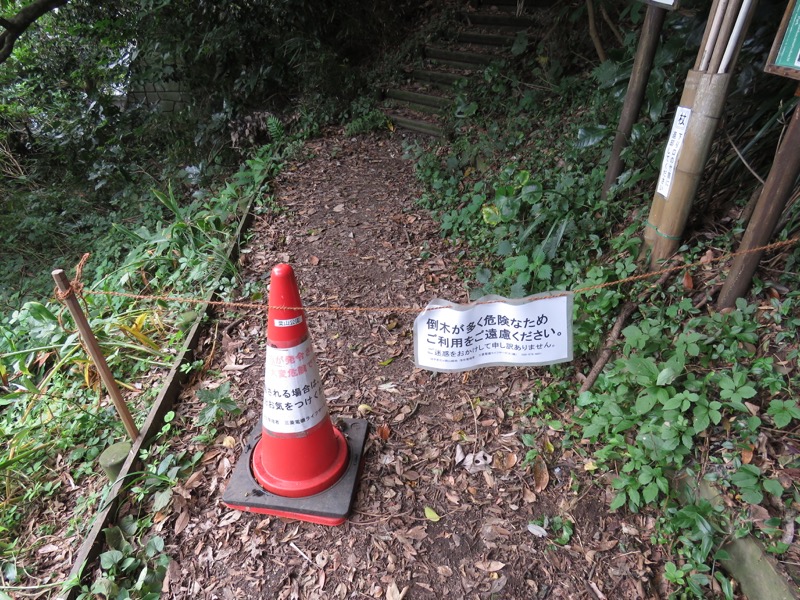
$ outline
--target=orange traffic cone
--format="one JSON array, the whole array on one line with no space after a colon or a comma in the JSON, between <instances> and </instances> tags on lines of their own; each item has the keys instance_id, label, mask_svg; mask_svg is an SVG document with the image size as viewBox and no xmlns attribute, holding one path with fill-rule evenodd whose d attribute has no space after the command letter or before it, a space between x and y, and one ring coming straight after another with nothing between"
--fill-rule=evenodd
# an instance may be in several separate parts
<instances>
[{"instance_id":1,"label":"orange traffic cone","mask_svg":"<svg viewBox=\"0 0 800 600\"><path fill-rule=\"evenodd\" d=\"M342 430L335 428L330 420L317 365L294 273L290 265L280 264L272 269L270 285L264 396L262 421L253 432L223 497L223 502L231 508L298 519L326 525L339 525L346 519L354 496L367 432L366 420L340 419Z\"/></svg>"}]
</instances>

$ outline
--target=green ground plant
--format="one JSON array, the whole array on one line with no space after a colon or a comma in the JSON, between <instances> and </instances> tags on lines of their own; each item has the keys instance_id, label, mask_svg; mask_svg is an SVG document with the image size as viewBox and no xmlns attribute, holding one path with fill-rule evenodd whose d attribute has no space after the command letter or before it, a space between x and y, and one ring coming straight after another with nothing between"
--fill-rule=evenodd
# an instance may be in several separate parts
<instances>
[{"instance_id":1,"label":"green ground plant","mask_svg":"<svg viewBox=\"0 0 800 600\"><path fill-rule=\"evenodd\" d=\"M416 161L417 174L427 187L419 202L440 216L442 235L469 244L482 265L474 271L475 298L491 293L519 297L550 290L576 290L573 334L576 355L591 358L604 341L622 303L646 291L648 283L594 288L636 274L641 247L641 230L660 164L660 153L682 85L679 79L695 56L691 40L703 25L685 16L670 16L670 38L658 48L641 117L623 154L624 171L605 199L600 194L617 114L607 108L619 105L629 79L635 37L626 36L626 46L589 72L561 56L551 56L541 46L500 68L489 67L480 81L459 87L452 124L456 137L434 151L410 145L406 153ZM588 468L608 475L614 493L611 510L652 511L657 515L657 542L670 546L672 555L664 574L678 597L704 597L715 584L725 598L733 598L733 585L715 561L725 557L719 547L732 533L733 515L704 503L679 503L673 477L680 472L708 479L743 505L776 502L790 507L800 501L799 486L781 484L777 472L786 465L798 465L789 452L753 465L751 452L770 430L778 437L796 431L800 409L792 391L798 387L797 375L787 376L777 357L796 356L797 292L764 298L765 289L782 284L791 289L797 248L774 282L754 282L754 302L740 298L734 311L717 312L698 308L677 275L645 302L622 333L615 355L589 391L578 395L575 366L556 365L532 395L527 414L541 425L571 413L560 446L584 454ZM745 67L733 95L729 131L745 136L742 145L759 148L776 134L767 124L776 122L786 108L765 95L747 105L741 86L753 74ZM741 226L735 223L712 242L716 251L732 250ZM700 259L708 248L701 240L693 240L680 248L688 263ZM523 433L522 442L530 448L525 465L542 453L533 434ZM776 552L785 550L763 529L759 533ZM725 152L718 158L731 177L730 160ZM753 58L759 43L744 49Z\"/></svg>"},{"instance_id":2,"label":"green ground plant","mask_svg":"<svg viewBox=\"0 0 800 600\"><path fill-rule=\"evenodd\" d=\"M141 423L159 386L136 386L141 380L156 381L172 365L172 349L182 346L186 319L195 307L107 295L101 292L130 292L137 294L202 298L211 291L209 283L226 278L221 294L229 298L243 293L226 253L244 209L253 204L256 210L270 210L269 181L280 169L285 156L299 148L287 134L277 141L256 151L228 181L214 190L205 191L188 200L176 194L176 186L168 184L164 191L153 190L154 198L165 207L168 218L134 230L118 224L119 231L133 243L126 258L117 265L106 259L96 268L97 280L84 283L82 305L114 376L124 390L135 419ZM51 300L46 302L27 301L0 323L0 432L4 441L0 455L0 500L3 508L0 523L0 562L16 576L5 580L12 582L27 569L34 549L17 546L18 528L31 512L59 491L64 482L57 475L65 470L75 483L84 485L95 476L95 461L102 450L125 435L119 420L104 396L96 371L86 357L77 334L63 307ZM118 595L128 588L133 597L149 597L165 567L156 541L136 545L131 537L147 528L132 522L130 530L115 528L116 542L103 559L106 577L85 593ZM171 484L184 468L199 459L168 453L158 446L141 457L152 471L130 487L132 496L143 502L152 497L156 507L170 502ZM235 407L222 386L209 394L200 420L210 423ZM91 514L102 501L103 491L88 485L89 493L77 502L76 514ZM81 533L89 520L71 519L72 533Z\"/></svg>"}]
</instances>

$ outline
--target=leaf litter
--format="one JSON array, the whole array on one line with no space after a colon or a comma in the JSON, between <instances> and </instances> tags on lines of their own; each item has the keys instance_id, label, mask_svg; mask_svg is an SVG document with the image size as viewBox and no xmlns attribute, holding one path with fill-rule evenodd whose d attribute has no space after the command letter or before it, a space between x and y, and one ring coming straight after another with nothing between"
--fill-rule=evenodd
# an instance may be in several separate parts
<instances>
[{"instance_id":1,"label":"leaf litter","mask_svg":"<svg viewBox=\"0 0 800 600\"><path fill-rule=\"evenodd\" d=\"M596 485L593 472L563 465L583 465L586 459L577 451L559 449L559 431L549 432L547 453L530 462L522 459L527 452L520 436L536 429L525 415L531 389L547 372L530 368L490 368L466 374L436 374L414 368L412 329L415 312L391 311L392 307L424 307L434 296L464 302L469 290L460 275L462 249L443 240L432 218L414 204L420 194L411 163L403 159L403 136L386 133L350 138L335 134L308 144L306 157L289 165L275 183L275 199L284 211L255 216L247 249L241 259L242 281L265 292L271 267L286 260L295 267L332 420L344 417L367 418L371 429L351 518L341 527L328 527L230 510L221 504L222 493L249 433L261 416L265 321L263 313L221 314L220 340L206 339L198 351L227 383L242 412L216 423L212 441L200 441L210 426L198 429L194 419L202 409L195 389L210 389L209 381L188 386L175 410L184 429L175 446L205 455L189 478L178 484L153 531L164 537L171 561L164 597L238 599L255 597L325 599L364 598L588 598L599 593L611 598L657 598L661 552L648 544L653 524L642 515L611 514L605 485ZM575 531L568 545L554 545L529 523L544 516L571 521ZM550 470L560 467L571 485L551 485ZM347 311L343 307L385 308L387 312Z\"/></svg>"}]
</instances>

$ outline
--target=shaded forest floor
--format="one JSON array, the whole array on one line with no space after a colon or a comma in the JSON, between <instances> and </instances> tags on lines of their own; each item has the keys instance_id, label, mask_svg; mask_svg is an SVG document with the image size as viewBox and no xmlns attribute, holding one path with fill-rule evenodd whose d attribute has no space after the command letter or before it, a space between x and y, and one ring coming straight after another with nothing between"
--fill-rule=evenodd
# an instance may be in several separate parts
<instances>
[{"instance_id":1,"label":"shaded forest floor","mask_svg":"<svg viewBox=\"0 0 800 600\"><path fill-rule=\"evenodd\" d=\"M244 412L226 421L196 472L175 490L171 511L155 525L172 560L164 587L165 597L178 598L496 598L661 598L662 553L649 542L655 521L646 515L610 513L607 486L584 468L584 459L573 450L560 450L560 433L529 421L525 415L534 381L550 375L532 368L489 368L462 374L436 374L414 368L412 332L415 311L437 297L463 302L469 297L461 273L463 251L440 238L437 224L414 204L419 194L411 162L403 159L403 136L379 134L354 138L333 135L309 144L310 157L288 166L275 184L279 213L257 216L242 255L242 278L266 286L271 267L285 261L295 266L332 418L357 416L360 405L371 426L360 484L349 522L333 528L230 510L221 504L222 493L251 430L261 415L265 323L262 313L222 317L213 337L205 341L207 367L231 381L231 393ZM549 441L555 451L546 457L548 484L525 460L524 432ZM196 390L221 384L207 377L185 391L177 417L189 423L200 408ZM487 452L493 459L487 469L470 471L454 462L459 444L464 453ZM546 519L549 536L541 539L528 526ZM194 451L194 431L188 429L179 443ZM425 516L427 506L442 518L435 522ZM347 306L372 309L359 311L330 310Z\"/></svg>"}]
</instances>

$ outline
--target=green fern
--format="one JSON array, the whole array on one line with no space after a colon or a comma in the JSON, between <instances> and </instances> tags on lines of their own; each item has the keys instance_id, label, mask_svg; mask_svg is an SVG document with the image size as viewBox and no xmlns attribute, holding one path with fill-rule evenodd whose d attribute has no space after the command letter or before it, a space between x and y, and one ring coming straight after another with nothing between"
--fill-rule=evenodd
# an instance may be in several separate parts
<instances>
[{"instance_id":1,"label":"green fern","mask_svg":"<svg viewBox=\"0 0 800 600\"><path fill-rule=\"evenodd\" d=\"M284 126L275 115L269 115L267 118L267 128L271 139L273 143L279 143L284 140L285 134Z\"/></svg>"}]
</instances>

